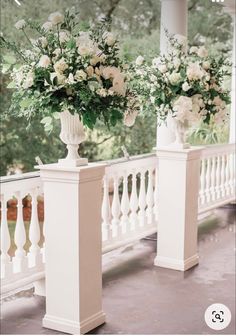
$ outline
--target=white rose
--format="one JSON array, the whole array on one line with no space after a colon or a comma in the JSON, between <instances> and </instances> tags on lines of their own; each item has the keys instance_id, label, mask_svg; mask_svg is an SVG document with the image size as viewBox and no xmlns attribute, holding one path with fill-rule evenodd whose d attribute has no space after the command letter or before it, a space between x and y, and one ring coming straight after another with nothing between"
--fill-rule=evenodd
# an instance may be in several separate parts
<instances>
[{"instance_id":1,"label":"white rose","mask_svg":"<svg viewBox=\"0 0 236 336\"><path fill-rule=\"evenodd\" d=\"M82 45L78 47L78 53L82 56L88 56L92 54L93 53L93 49L90 47L88 46L84 46Z\"/></svg>"},{"instance_id":2,"label":"white rose","mask_svg":"<svg viewBox=\"0 0 236 336\"><path fill-rule=\"evenodd\" d=\"M184 82L182 85L182 87L183 91L187 92L190 88L190 84L189 86L188 82Z\"/></svg>"},{"instance_id":3,"label":"white rose","mask_svg":"<svg viewBox=\"0 0 236 336\"><path fill-rule=\"evenodd\" d=\"M204 74L199 64L200 63L190 63L188 67L187 68L187 76L189 80L198 80L202 78Z\"/></svg>"},{"instance_id":4,"label":"white rose","mask_svg":"<svg viewBox=\"0 0 236 336\"><path fill-rule=\"evenodd\" d=\"M138 66L142 65L144 60L144 59L140 54L136 59L135 64Z\"/></svg>"},{"instance_id":5,"label":"white rose","mask_svg":"<svg viewBox=\"0 0 236 336\"><path fill-rule=\"evenodd\" d=\"M167 70L167 66L164 64L160 64L157 66L158 70L162 73L165 73Z\"/></svg>"},{"instance_id":6,"label":"white rose","mask_svg":"<svg viewBox=\"0 0 236 336\"><path fill-rule=\"evenodd\" d=\"M90 64L94 66L98 63L101 62L102 62L102 58L99 56L96 55L92 57L90 61Z\"/></svg>"},{"instance_id":7,"label":"white rose","mask_svg":"<svg viewBox=\"0 0 236 336\"><path fill-rule=\"evenodd\" d=\"M138 114L138 112L136 111L126 111L124 115L124 121L123 119L124 124L128 127L132 127L134 125L136 118Z\"/></svg>"},{"instance_id":8,"label":"white rose","mask_svg":"<svg viewBox=\"0 0 236 336\"><path fill-rule=\"evenodd\" d=\"M172 85L178 84L181 78L181 77L180 73L173 73L169 75L169 80Z\"/></svg>"},{"instance_id":9,"label":"white rose","mask_svg":"<svg viewBox=\"0 0 236 336\"><path fill-rule=\"evenodd\" d=\"M42 29L43 29L47 32L53 29L53 25L52 22L48 21L46 22L42 25Z\"/></svg>"},{"instance_id":10,"label":"white rose","mask_svg":"<svg viewBox=\"0 0 236 336\"><path fill-rule=\"evenodd\" d=\"M192 46L189 51L190 53L191 54L199 52L198 51L198 47L194 46Z\"/></svg>"},{"instance_id":11,"label":"white rose","mask_svg":"<svg viewBox=\"0 0 236 336\"><path fill-rule=\"evenodd\" d=\"M115 36L111 33L109 32L106 33L105 32L103 38L105 39L105 43L109 46L113 46L115 44L116 40Z\"/></svg>"},{"instance_id":12,"label":"white rose","mask_svg":"<svg viewBox=\"0 0 236 336\"><path fill-rule=\"evenodd\" d=\"M65 61L63 57L62 59L61 59L54 64L54 68L56 72L61 73L62 73L68 68L68 64Z\"/></svg>"},{"instance_id":13,"label":"white rose","mask_svg":"<svg viewBox=\"0 0 236 336\"><path fill-rule=\"evenodd\" d=\"M193 104L198 104L201 108L205 106L204 101L203 103L202 95L200 94L196 94L192 96L192 100Z\"/></svg>"},{"instance_id":14,"label":"white rose","mask_svg":"<svg viewBox=\"0 0 236 336\"><path fill-rule=\"evenodd\" d=\"M60 43L63 43L69 40L69 33L65 31L61 31L59 34L59 39Z\"/></svg>"},{"instance_id":15,"label":"white rose","mask_svg":"<svg viewBox=\"0 0 236 336\"><path fill-rule=\"evenodd\" d=\"M64 16L59 12L53 12L55 13L51 13L49 16L48 20L51 22L52 22L53 25L56 25L62 23L64 20Z\"/></svg>"},{"instance_id":16,"label":"white rose","mask_svg":"<svg viewBox=\"0 0 236 336\"><path fill-rule=\"evenodd\" d=\"M213 104L219 108L219 107L224 108L226 104L225 103L219 96L215 96L217 97L214 97L213 102Z\"/></svg>"},{"instance_id":17,"label":"white rose","mask_svg":"<svg viewBox=\"0 0 236 336\"><path fill-rule=\"evenodd\" d=\"M197 53L199 57L203 58L208 56L208 52L204 46L203 46L199 48Z\"/></svg>"},{"instance_id":18,"label":"white rose","mask_svg":"<svg viewBox=\"0 0 236 336\"><path fill-rule=\"evenodd\" d=\"M88 76L88 77L92 77L94 74L94 68L92 66L88 66L85 70Z\"/></svg>"},{"instance_id":19,"label":"white rose","mask_svg":"<svg viewBox=\"0 0 236 336\"><path fill-rule=\"evenodd\" d=\"M23 20L18 20L20 21L16 22L15 27L16 29L20 30L25 28L26 26L26 21L22 19Z\"/></svg>"},{"instance_id":20,"label":"white rose","mask_svg":"<svg viewBox=\"0 0 236 336\"><path fill-rule=\"evenodd\" d=\"M39 67L48 68L51 63L51 62L50 58L46 55L42 55L39 61L38 65Z\"/></svg>"},{"instance_id":21,"label":"white rose","mask_svg":"<svg viewBox=\"0 0 236 336\"><path fill-rule=\"evenodd\" d=\"M204 63L203 61L202 67L203 65L203 69L208 70L210 67L210 62L209 61L205 61Z\"/></svg>"},{"instance_id":22,"label":"white rose","mask_svg":"<svg viewBox=\"0 0 236 336\"><path fill-rule=\"evenodd\" d=\"M98 94L99 95L102 97L106 97L108 93L106 89L105 88L101 88L96 91Z\"/></svg>"},{"instance_id":23,"label":"white rose","mask_svg":"<svg viewBox=\"0 0 236 336\"><path fill-rule=\"evenodd\" d=\"M22 85L24 89L30 88L33 84L34 82L34 73L30 71L30 73L29 71L24 82L23 81L23 85Z\"/></svg>"},{"instance_id":24,"label":"white rose","mask_svg":"<svg viewBox=\"0 0 236 336\"><path fill-rule=\"evenodd\" d=\"M112 89L115 90L113 91L119 95L124 96L125 96L126 92L126 86L124 80L124 76L121 74L117 75L113 80L113 84Z\"/></svg>"},{"instance_id":25,"label":"white rose","mask_svg":"<svg viewBox=\"0 0 236 336\"><path fill-rule=\"evenodd\" d=\"M120 71L117 67L109 66L107 67L101 67L101 74L104 79L106 79L115 78L115 77L120 75Z\"/></svg>"},{"instance_id":26,"label":"white rose","mask_svg":"<svg viewBox=\"0 0 236 336\"><path fill-rule=\"evenodd\" d=\"M74 77L77 81L82 81L86 80L87 76L86 72L85 72L82 70L77 70Z\"/></svg>"}]
</instances>

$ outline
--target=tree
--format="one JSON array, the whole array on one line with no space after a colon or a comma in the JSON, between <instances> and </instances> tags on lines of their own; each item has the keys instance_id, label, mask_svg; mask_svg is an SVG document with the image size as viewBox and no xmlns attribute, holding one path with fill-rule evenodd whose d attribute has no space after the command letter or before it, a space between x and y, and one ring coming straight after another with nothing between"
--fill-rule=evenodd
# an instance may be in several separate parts
<instances>
[{"instance_id":1,"label":"tree","mask_svg":"<svg viewBox=\"0 0 236 336\"><path fill-rule=\"evenodd\" d=\"M50 12L63 11L67 8L74 6L79 12L81 22L91 22L96 23L102 16L111 19L111 29L119 35L122 45L120 53L128 62L134 60L140 54L148 58L159 53L160 18L161 4L158 0L42 0L35 1L29 0L20 0L21 6L17 6L15 0L1 0L1 29L3 34L14 40L18 40L19 48L27 48L28 40L20 38L19 32L14 27L15 22L23 18L32 18L42 22L46 21ZM32 170L35 163L34 157L39 155L44 162L52 162L65 155L65 148L58 138L59 127L49 135L45 135L42 125L37 120L33 121L31 129L26 130L25 120L6 118L1 124L1 140L2 148L1 153L2 169L1 174L5 174L10 167L21 163L24 171ZM122 156L121 146L125 144L130 154L150 152L155 144L156 134L156 117L152 115L143 118L139 117L135 126L131 129L125 128L122 124L109 131L100 126L95 132L88 132L88 140L81 145L81 152L91 160L100 160ZM215 53L222 52L230 56L232 40L232 20L224 11L222 6L205 0L189 0L189 25L188 30L190 43L199 45L205 43L211 47L211 51ZM1 81L1 112L7 111L11 94L11 90L5 88L9 78L5 76Z\"/></svg>"}]
</instances>

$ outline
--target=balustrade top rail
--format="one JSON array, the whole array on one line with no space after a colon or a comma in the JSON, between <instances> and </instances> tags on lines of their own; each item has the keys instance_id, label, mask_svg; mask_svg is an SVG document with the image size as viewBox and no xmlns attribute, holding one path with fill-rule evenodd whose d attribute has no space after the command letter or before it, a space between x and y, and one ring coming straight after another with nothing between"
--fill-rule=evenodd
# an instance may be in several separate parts
<instances>
[{"instance_id":1,"label":"balustrade top rail","mask_svg":"<svg viewBox=\"0 0 236 336\"><path fill-rule=\"evenodd\" d=\"M0 179L0 184L17 181L29 179L36 178L40 177L40 172L38 171L34 171L36 172L31 172L19 174L5 176L1 176Z\"/></svg>"},{"instance_id":2,"label":"balustrade top rail","mask_svg":"<svg viewBox=\"0 0 236 336\"><path fill-rule=\"evenodd\" d=\"M230 153L235 152L236 144L234 143L230 143L232 144L221 144L211 145L204 147L202 153L202 157L205 158L210 156L226 154Z\"/></svg>"}]
</instances>

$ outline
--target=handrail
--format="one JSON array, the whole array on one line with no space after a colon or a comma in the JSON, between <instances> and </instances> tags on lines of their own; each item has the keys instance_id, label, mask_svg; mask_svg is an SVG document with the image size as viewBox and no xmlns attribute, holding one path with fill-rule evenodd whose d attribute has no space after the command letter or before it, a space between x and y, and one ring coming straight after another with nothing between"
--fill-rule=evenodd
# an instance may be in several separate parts
<instances>
[{"instance_id":1,"label":"handrail","mask_svg":"<svg viewBox=\"0 0 236 336\"><path fill-rule=\"evenodd\" d=\"M20 174L11 175L7 176L1 176L0 179L0 184L10 182L29 179L40 177L40 175L39 171L35 171L37 172L31 172Z\"/></svg>"},{"instance_id":2,"label":"handrail","mask_svg":"<svg viewBox=\"0 0 236 336\"><path fill-rule=\"evenodd\" d=\"M202 153L202 157L204 158L212 155L223 154L225 153L226 154L228 153L235 152L236 145L235 143L231 143L229 144L223 144L209 145L203 148Z\"/></svg>"}]
</instances>

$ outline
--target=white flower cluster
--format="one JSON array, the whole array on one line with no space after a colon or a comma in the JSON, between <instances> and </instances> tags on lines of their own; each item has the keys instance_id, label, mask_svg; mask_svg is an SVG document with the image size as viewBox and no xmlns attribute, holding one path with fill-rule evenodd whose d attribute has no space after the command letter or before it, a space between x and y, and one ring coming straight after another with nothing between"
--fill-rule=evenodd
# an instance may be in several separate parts
<instances>
[{"instance_id":1,"label":"white flower cluster","mask_svg":"<svg viewBox=\"0 0 236 336\"><path fill-rule=\"evenodd\" d=\"M120 106L128 106L124 118L124 123L128 126L132 126L136 117L138 109L134 110L125 101L127 98L127 84L128 78L126 74L125 68L118 58L116 45L117 39L113 33L102 30L102 34L99 42L92 31L85 31L73 32L68 25L68 17L58 12L50 14L47 21L41 25L42 35L37 39L33 40L28 38L31 44L31 49L21 53L26 64L14 71L12 75L15 86L20 89L30 89L45 94L58 91L71 105L80 90L84 91L84 100L90 94L97 102L99 99L112 105L114 99L117 105L114 106L114 110ZM33 28L31 25L32 21L19 20L14 26L19 30L23 30L27 35L26 27Z\"/></svg>"},{"instance_id":2,"label":"white flower cluster","mask_svg":"<svg viewBox=\"0 0 236 336\"><path fill-rule=\"evenodd\" d=\"M165 120L170 113L178 120L183 123L187 121L192 124L206 119L209 114L213 114L215 122L220 123L227 117L226 104L222 95L223 92L219 85L220 81L216 79L218 75L214 73L215 65L212 69L212 58L208 56L208 52L204 46L187 48L187 41L185 37L178 35L174 35L168 42L169 49L166 55L161 55L153 59L151 65L147 65L143 56L138 56L135 62L135 74L139 91L148 93L148 99L161 119Z\"/></svg>"}]
</instances>

